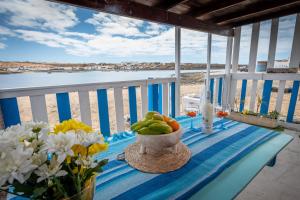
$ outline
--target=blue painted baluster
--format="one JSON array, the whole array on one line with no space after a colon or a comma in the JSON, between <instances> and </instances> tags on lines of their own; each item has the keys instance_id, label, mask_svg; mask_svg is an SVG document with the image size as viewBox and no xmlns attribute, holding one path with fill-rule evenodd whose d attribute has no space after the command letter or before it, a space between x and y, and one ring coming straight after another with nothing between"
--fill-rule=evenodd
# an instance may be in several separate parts
<instances>
[{"instance_id":1,"label":"blue painted baluster","mask_svg":"<svg viewBox=\"0 0 300 200\"><path fill-rule=\"evenodd\" d=\"M214 79L210 79L210 99L211 103L213 103L213 99L214 89Z\"/></svg>"},{"instance_id":2,"label":"blue painted baluster","mask_svg":"<svg viewBox=\"0 0 300 200\"><path fill-rule=\"evenodd\" d=\"M163 93L162 88L162 84L158 84L158 90L159 88L158 97L158 112L161 113L162 113L162 98L163 96L162 91Z\"/></svg>"},{"instance_id":3,"label":"blue painted baluster","mask_svg":"<svg viewBox=\"0 0 300 200\"><path fill-rule=\"evenodd\" d=\"M272 89L272 82L274 81L270 80L265 80L263 89L262 98L262 103L261 105L260 114L267 114L268 112L270 100Z\"/></svg>"},{"instance_id":4,"label":"blue painted baluster","mask_svg":"<svg viewBox=\"0 0 300 200\"><path fill-rule=\"evenodd\" d=\"M130 123L131 125L136 122L137 122L137 109L136 92L136 87L134 86L130 86L129 88L128 86L129 99L129 103L130 119Z\"/></svg>"},{"instance_id":5,"label":"blue painted baluster","mask_svg":"<svg viewBox=\"0 0 300 200\"><path fill-rule=\"evenodd\" d=\"M171 96L170 101L171 99L170 104L171 104L170 109L171 113L170 111L171 118L172 116L174 119L175 115L175 100L176 102L175 95L175 82L171 82L173 83L170 83L170 94Z\"/></svg>"},{"instance_id":6,"label":"blue painted baluster","mask_svg":"<svg viewBox=\"0 0 300 200\"><path fill-rule=\"evenodd\" d=\"M62 122L64 121L72 118L71 113L69 97L69 94L67 93L57 93L56 96L57 101L57 105L59 117L59 121Z\"/></svg>"},{"instance_id":7,"label":"blue painted baluster","mask_svg":"<svg viewBox=\"0 0 300 200\"><path fill-rule=\"evenodd\" d=\"M15 125L21 123L18 106L16 98L7 98L5 99L0 99L0 103L1 109L3 116L4 124L5 128L10 127L8 126Z\"/></svg>"},{"instance_id":8,"label":"blue painted baluster","mask_svg":"<svg viewBox=\"0 0 300 200\"><path fill-rule=\"evenodd\" d=\"M99 89L98 91L97 89L98 107L99 116L100 124L100 128L101 132L105 137L109 137L110 135L110 125L109 118L108 105L107 90L105 89Z\"/></svg>"},{"instance_id":9,"label":"blue painted baluster","mask_svg":"<svg viewBox=\"0 0 300 200\"><path fill-rule=\"evenodd\" d=\"M293 118L296 106L298 94L299 86L299 81L294 81L291 95L289 106L287 118L287 122L293 122Z\"/></svg>"},{"instance_id":10,"label":"blue painted baluster","mask_svg":"<svg viewBox=\"0 0 300 200\"><path fill-rule=\"evenodd\" d=\"M152 97L153 107L153 111L157 111L158 113L159 109L159 103L158 105L159 99L159 89L158 84L153 84L152 87Z\"/></svg>"},{"instance_id":11,"label":"blue painted baluster","mask_svg":"<svg viewBox=\"0 0 300 200\"><path fill-rule=\"evenodd\" d=\"M218 105L221 105L222 103L222 98L223 84L223 78L220 78L219 81L218 96Z\"/></svg>"},{"instance_id":12,"label":"blue painted baluster","mask_svg":"<svg viewBox=\"0 0 300 200\"><path fill-rule=\"evenodd\" d=\"M245 79L243 80L242 81L241 95L240 100L240 108L239 110L240 112L244 110L245 99L246 95L247 84L247 80Z\"/></svg>"},{"instance_id":13,"label":"blue painted baluster","mask_svg":"<svg viewBox=\"0 0 300 200\"><path fill-rule=\"evenodd\" d=\"M148 111L153 111L153 95L152 84L149 84L148 87Z\"/></svg>"}]
</instances>

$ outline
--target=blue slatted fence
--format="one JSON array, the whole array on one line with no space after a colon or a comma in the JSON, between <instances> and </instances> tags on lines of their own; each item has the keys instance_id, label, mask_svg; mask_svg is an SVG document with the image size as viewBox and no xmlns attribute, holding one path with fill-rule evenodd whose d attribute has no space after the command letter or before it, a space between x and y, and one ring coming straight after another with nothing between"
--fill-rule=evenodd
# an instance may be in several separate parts
<instances>
[{"instance_id":1,"label":"blue slatted fence","mask_svg":"<svg viewBox=\"0 0 300 200\"><path fill-rule=\"evenodd\" d=\"M263 88L262 98L262 102L260 112L260 114L267 114L268 112L270 100L272 89L272 85L273 81L271 80L265 80Z\"/></svg>"},{"instance_id":2,"label":"blue slatted fence","mask_svg":"<svg viewBox=\"0 0 300 200\"><path fill-rule=\"evenodd\" d=\"M244 109L245 101L246 94L247 84L247 80L245 79L243 80L242 81L241 95L240 98L240 108L239 110L241 113Z\"/></svg>"},{"instance_id":3,"label":"blue slatted fence","mask_svg":"<svg viewBox=\"0 0 300 200\"><path fill-rule=\"evenodd\" d=\"M287 122L293 122L293 118L296 106L298 94L299 88L299 81L294 81L293 85L292 92L289 105L287 118Z\"/></svg>"},{"instance_id":4,"label":"blue slatted fence","mask_svg":"<svg viewBox=\"0 0 300 200\"><path fill-rule=\"evenodd\" d=\"M16 98L7 98L5 99L0 99L0 103L1 109L3 116L4 124L5 128L10 127L8 126L15 125L21 123L18 106Z\"/></svg>"},{"instance_id":5,"label":"blue slatted fence","mask_svg":"<svg viewBox=\"0 0 300 200\"><path fill-rule=\"evenodd\" d=\"M107 90L105 89L99 89L98 91L97 89L98 106L100 125L100 129L102 134L106 137L110 136L110 127L109 116L108 105Z\"/></svg>"},{"instance_id":6,"label":"blue slatted fence","mask_svg":"<svg viewBox=\"0 0 300 200\"><path fill-rule=\"evenodd\" d=\"M136 122L137 122L137 109L136 92L136 87L134 86L130 86L129 88L128 86L129 102L130 119L130 123L131 125Z\"/></svg>"},{"instance_id":7,"label":"blue slatted fence","mask_svg":"<svg viewBox=\"0 0 300 200\"><path fill-rule=\"evenodd\" d=\"M56 96L57 102L57 106L59 118L59 121L62 122L64 121L72 118L71 113L69 97L69 94L67 93L57 93Z\"/></svg>"}]
</instances>

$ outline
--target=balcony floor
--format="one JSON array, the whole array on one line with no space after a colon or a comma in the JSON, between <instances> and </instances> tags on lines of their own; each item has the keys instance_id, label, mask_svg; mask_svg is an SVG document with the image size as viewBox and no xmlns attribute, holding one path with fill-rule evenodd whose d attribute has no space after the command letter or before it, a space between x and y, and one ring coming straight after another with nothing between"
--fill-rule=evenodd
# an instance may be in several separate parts
<instances>
[{"instance_id":1,"label":"balcony floor","mask_svg":"<svg viewBox=\"0 0 300 200\"><path fill-rule=\"evenodd\" d=\"M293 131L286 131L287 134L294 136L294 140L278 155L276 165L273 167L265 167L259 174L245 189L242 193L237 196L236 200L291 200L300 199L300 172L299 168L300 164L300 145L299 132L297 133Z\"/></svg>"}]
</instances>

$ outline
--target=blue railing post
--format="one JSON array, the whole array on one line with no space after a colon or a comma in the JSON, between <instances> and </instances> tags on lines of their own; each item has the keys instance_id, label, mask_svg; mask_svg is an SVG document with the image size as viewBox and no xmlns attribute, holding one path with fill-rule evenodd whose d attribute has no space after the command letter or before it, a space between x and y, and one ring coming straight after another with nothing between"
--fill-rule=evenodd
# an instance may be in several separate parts
<instances>
[{"instance_id":1,"label":"blue railing post","mask_svg":"<svg viewBox=\"0 0 300 200\"><path fill-rule=\"evenodd\" d=\"M247 84L247 80L245 79L243 80L242 81L241 95L240 98L240 108L239 110L241 113L244 109L245 101L246 94Z\"/></svg>"},{"instance_id":2,"label":"blue railing post","mask_svg":"<svg viewBox=\"0 0 300 200\"><path fill-rule=\"evenodd\" d=\"M268 112L270 100L272 89L272 82L274 81L270 80L265 80L263 89L262 98L262 103L261 105L260 114L267 114Z\"/></svg>"},{"instance_id":3,"label":"blue railing post","mask_svg":"<svg viewBox=\"0 0 300 200\"><path fill-rule=\"evenodd\" d=\"M57 101L57 105L59 117L59 121L62 122L64 121L72 118L71 113L69 97L69 94L67 93L57 93L56 96Z\"/></svg>"},{"instance_id":4,"label":"blue railing post","mask_svg":"<svg viewBox=\"0 0 300 200\"><path fill-rule=\"evenodd\" d=\"M128 86L129 99L129 103L130 119L130 123L131 125L136 122L137 122L137 109L136 92L136 87L134 86L130 86L129 88Z\"/></svg>"},{"instance_id":5,"label":"blue railing post","mask_svg":"<svg viewBox=\"0 0 300 200\"><path fill-rule=\"evenodd\" d=\"M0 99L0 104L3 117L4 123L5 128L10 127L8 126L15 125L21 123L18 106L16 98L8 98L4 99Z\"/></svg>"},{"instance_id":6,"label":"blue railing post","mask_svg":"<svg viewBox=\"0 0 300 200\"><path fill-rule=\"evenodd\" d=\"M218 95L218 105L222 105L222 98L223 84L223 78L220 78L219 80Z\"/></svg>"},{"instance_id":7,"label":"blue railing post","mask_svg":"<svg viewBox=\"0 0 300 200\"><path fill-rule=\"evenodd\" d=\"M293 118L296 106L298 94L299 86L299 81L294 81L293 85L292 92L289 105L287 118L287 122L293 122Z\"/></svg>"},{"instance_id":8,"label":"blue railing post","mask_svg":"<svg viewBox=\"0 0 300 200\"><path fill-rule=\"evenodd\" d=\"M170 112L171 110L170 114L172 118L173 117L174 119L175 115L175 105L176 107L175 103L176 99L175 98L175 82L171 82L173 83L170 83L170 97L171 95L170 101L171 99L170 103L171 107L170 105Z\"/></svg>"},{"instance_id":9,"label":"blue railing post","mask_svg":"<svg viewBox=\"0 0 300 200\"><path fill-rule=\"evenodd\" d=\"M151 111L155 111L159 112L159 85L157 84L150 84L152 85L148 85L148 110Z\"/></svg>"},{"instance_id":10,"label":"blue railing post","mask_svg":"<svg viewBox=\"0 0 300 200\"><path fill-rule=\"evenodd\" d=\"M210 79L210 100L212 104L213 102L214 88L214 79L212 79L214 78Z\"/></svg>"},{"instance_id":11,"label":"blue railing post","mask_svg":"<svg viewBox=\"0 0 300 200\"><path fill-rule=\"evenodd\" d=\"M98 107L99 116L100 124L100 129L102 134L106 137L110 136L110 127L109 116L108 105L107 90L105 89L99 89L98 91L97 89Z\"/></svg>"},{"instance_id":12,"label":"blue railing post","mask_svg":"<svg viewBox=\"0 0 300 200\"><path fill-rule=\"evenodd\" d=\"M163 94L162 84L158 84L158 89L159 87L158 91L159 89L158 96L158 112L161 113L162 113L162 99L163 95L162 92Z\"/></svg>"},{"instance_id":13,"label":"blue railing post","mask_svg":"<svg viewBox=\"0 0 300 200\"><path fill-rule=\"evenodd\" d=\"M152 84L149 84L148 87L148 109L149 111L153 111L153 95Z\"/></svg>"}]
</instances>

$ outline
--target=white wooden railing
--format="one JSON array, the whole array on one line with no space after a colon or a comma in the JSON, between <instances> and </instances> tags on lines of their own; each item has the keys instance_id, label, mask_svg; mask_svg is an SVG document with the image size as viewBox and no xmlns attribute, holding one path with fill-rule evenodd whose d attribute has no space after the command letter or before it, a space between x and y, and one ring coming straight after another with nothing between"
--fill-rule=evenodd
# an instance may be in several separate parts
<instances>
[{"instance_id":1,"label":"white wooden railing","mask_svg":"<svg viewBox=\"0 0 300 200\"><path fill-rule=\"evenodd\" d=\"M78 84L58 86L44 87L16 88L0 90L0 103L3 113L4 123L6 127L13 124L21 123L20 115L18 107L17 100L20 97L29 97L31 106L32 117L34 121L42 121L49 122L48 117L45 94L56 94L57 106L60 121L72 118L71 114L69 94L71 92L77 92L78 94L81 120L87 124L92 125L90 99L89 92L93 91L97 91L97 97L100 126L100 130L107 136L111 134L110 127L110 122L109 115L111 111L108 108L107 89L113 89L114 95L114 100L116 123L117 131L122 133L125 129L124 122L124 114L123 89L128 88L129 107L131 124L138 120L136 87L140 87L141 95L141 117L149 110L156 110L168 115L175 116L175 84L176 78L157 78L155 79L150 79L130 81Z\"/></svg>"},{"instance_id":2,"label":"white wooden railing","mask_svg":"<svg viewBox=\"0 0 300 200\"><path fill-rule=\"evenodd\" d=\"M293 122L294 114L295 116L296 105L298 97L299 84L300 78L300 74L276 73L265 73L253 72L251 73L231 73L231 82L230 87L231 91L230 103L231 107L234 107L234 102L235 98L238 98L240 103L239 108L240 111L247 109L251 111L255 111L255 106L257 99L258 94L262 99L262 104L260 110L260 114L265 114L269 112L269 108L272 91L272 87L275 81L278 81L277 85L278 88L276 100L275 110L280 113L282 112L282 107L284 104L283 100L285 88L288 87L286 83L288 81L292 81L291 94L289 97L289 101L286 122ZM237 96L237 81L242 79L242 85L241 89L240 96ZM250 79L251 82L250 95L247 96L247 83ZM248 108L244 108L246 98L249 98L250 102ZM259 88L258 81L264 82L262 88ZM262 92L260 94L257 89L262 89Z\"/></svg>"}]
</instances>

